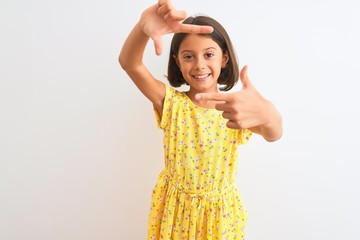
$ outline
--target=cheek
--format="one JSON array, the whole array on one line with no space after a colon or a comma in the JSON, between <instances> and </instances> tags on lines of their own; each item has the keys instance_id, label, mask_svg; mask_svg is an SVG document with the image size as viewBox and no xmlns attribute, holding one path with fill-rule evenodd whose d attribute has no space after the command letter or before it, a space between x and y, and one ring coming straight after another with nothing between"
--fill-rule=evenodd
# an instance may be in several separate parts
<instances>
[{"instance_id":1,"label":"cheek","mask_svg":"<svg viewBox=\"0 0 360 240\"><path fill-rule=\"evenodd\" d=\"M183 74L187 72L191 69L191 67L189 63L180 63L179 66L180 70Z\"/></svg>"}]
</instances>

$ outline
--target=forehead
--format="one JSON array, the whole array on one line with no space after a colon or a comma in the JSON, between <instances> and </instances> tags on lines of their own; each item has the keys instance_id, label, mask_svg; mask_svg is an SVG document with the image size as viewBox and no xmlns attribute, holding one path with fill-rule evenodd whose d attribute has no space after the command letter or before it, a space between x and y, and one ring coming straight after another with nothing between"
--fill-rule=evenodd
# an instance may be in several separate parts
<instances>
[{"instance_id":1,"label":"forehead","mask_svg":"<svg viewBox=\"0 0 360 240\"><path fill-rule=\"evenodd\" d=\"M220 49L220 47L210 36L201 34L187 34L181 43L179 49L181 51L187 50L191 51L202 50L209 48L213 48Z\"/></svg>"}]
</instances>

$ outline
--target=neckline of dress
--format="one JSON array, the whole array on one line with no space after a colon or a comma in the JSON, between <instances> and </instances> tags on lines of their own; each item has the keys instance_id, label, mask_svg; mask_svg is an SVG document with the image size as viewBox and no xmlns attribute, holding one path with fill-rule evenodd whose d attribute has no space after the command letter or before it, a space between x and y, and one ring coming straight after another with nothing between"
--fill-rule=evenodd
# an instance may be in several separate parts
<instances>
[{"instance_id":1,"label":"neckline of dress","mask_svg":"<svg viewBox=\"0 0 360 240\"><path fill-rule=\"evenodd\" d=\"M184 94L186 99L190 104L190 105L194 107L195 108L208 111L218 111L217 109L213 108L209 108L203 107L196 105L186 93L187 92L182 92L183 96Z\"/></svg>"}]
</instances>

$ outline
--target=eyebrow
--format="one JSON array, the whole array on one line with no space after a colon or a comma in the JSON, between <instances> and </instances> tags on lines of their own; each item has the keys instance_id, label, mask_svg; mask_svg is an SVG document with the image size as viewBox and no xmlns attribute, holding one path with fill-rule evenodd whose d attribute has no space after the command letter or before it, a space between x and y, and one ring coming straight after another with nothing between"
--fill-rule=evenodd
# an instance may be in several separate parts
<instances>
[{"instance_id":1,"label":"eyebrow","mask_svg":"<svg viewBox=\"0 0 360 240\"><path fill-rule=\"evenodd\" d=\"M218 50L214 47L209 47L205 49L202 51L207 51L211 49L216 50ZM187 49L183 50L179 53L181 54L185 52L194 52L191 50L185 50Z\"/></svg>"}]
</instances>

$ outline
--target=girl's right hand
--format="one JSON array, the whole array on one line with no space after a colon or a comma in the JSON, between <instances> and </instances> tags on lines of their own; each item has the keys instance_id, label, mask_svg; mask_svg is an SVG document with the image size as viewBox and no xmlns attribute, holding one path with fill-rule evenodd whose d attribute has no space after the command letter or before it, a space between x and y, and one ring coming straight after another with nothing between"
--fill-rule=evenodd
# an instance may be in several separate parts
<instances>
[{"instance_id":1,"label":"girl's right hand","mask_svg":"<svg viewBox=\"0 0 360 240\"><path fill-rule=\"evenodd\" d=\"M187 24L182 24L182 21L186 19L187 15L185 11L180 10L176 10L173 6L170 0L159 0L158 3L150 7L143 12L141 17L139 23L143 30L145 34L149 36L154 42L156 54L159 55L162 53L162 35L181 32L198 34L211 33L213 30L213 28L209 26L202 26Z\"/></svg>"}]
</instances>

